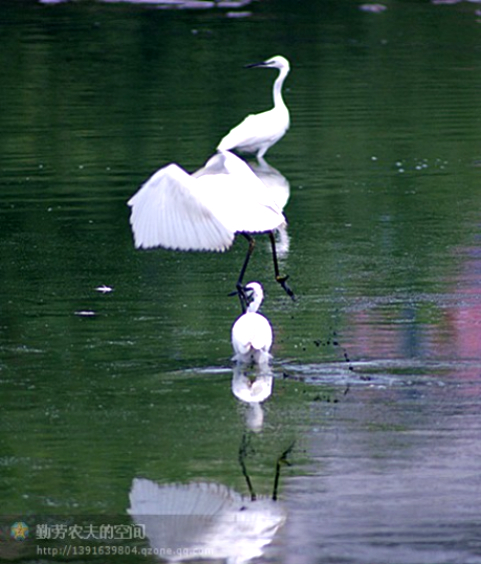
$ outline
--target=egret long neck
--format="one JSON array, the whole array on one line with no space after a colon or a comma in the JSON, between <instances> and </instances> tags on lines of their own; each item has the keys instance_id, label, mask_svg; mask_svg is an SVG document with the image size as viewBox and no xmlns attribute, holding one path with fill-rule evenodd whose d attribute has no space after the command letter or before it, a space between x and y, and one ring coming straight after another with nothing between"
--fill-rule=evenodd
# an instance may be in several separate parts
<instances>
[{"instance_id":1,"label":"egret long neck","mask_svg":"<svg viewBox=\"0 0 481 564\"><path fill-rule=\"evenodd\" d=\"M288 69L281 69L277 78L274 84L273 91L273 99L275 108L282 107L287 108L283 100L282 93L282 87L285 79L288 73Z\"/></svg>"},{"instance_id":2,"label":"egret long neck","mask_svg":"<svg viewBox=\"0 0 481 564\"><path fill-rule=\"evenodd\" d=\"M247 308L247 312L254 313L256 313L260 307L261 304L263 299L263 296L257 295L255 295L253 301L249 304Z\"/></svg>"}]
</instances>

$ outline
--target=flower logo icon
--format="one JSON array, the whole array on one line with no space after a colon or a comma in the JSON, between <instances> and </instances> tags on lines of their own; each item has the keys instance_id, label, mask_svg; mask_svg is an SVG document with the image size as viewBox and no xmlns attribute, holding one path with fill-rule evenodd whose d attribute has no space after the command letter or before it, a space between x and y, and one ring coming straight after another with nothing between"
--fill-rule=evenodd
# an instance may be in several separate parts
<instances>
[{"instance_id":1,"label":"flower logo icon","mask_svg":"<svg viewBox=\"0 0 481 564\"><path fill-rule=\"evenodd\" d=\"M15 540L22 541L28 539L29 530L29 526L24 522L20 521L14 523L11 527L10 531L11 537Z\"/></svg>"}]
</instances>

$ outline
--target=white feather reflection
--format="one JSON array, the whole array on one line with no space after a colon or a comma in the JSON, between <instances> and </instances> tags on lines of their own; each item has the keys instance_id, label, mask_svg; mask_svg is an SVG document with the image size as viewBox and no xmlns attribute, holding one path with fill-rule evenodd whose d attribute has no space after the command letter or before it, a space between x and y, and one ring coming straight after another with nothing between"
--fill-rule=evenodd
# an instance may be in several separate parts
<instances>
[{"instance_id":1,"label":"white feather reflection","mask_svg":"<svg viewBox=\"0 0 481 564\"><path fill-rule=\"evenodd\" d=\"M206 559L216 560L221 559L231 564L241 564L262 556L286 518L285 510L277 501L277 489L275 489L271 498L258 498L252 490L249 496L244 496L229 488L217 483L193 482L186 484L172 484L160 485L150 480L142 478L134 478L130 493L130 507L128 511L136 524L143 526L154 555L171 562ZM247 475L241 452L239 458L250 490L251 482ZM281 462L277 462L274 487L277 488Z\"/></svg>"},{"instance_id":2,"label":"white feather reflection","mask_svg":"<svg viewBox=\"0 0 481 564\"><path fill-rule=\"evenodd\" d=\"M264 184L269 189L271 196L274 200L277 206L282 210L285 208L290 196L290 183L282 173L267 162L264 158L261 158L256 161L249 161L248 164L256 175Z\"/></svg>"},{"instance_id":3,"label":"white feather reflection","mask_svg":"<svg viewBox=\"0 0 481 564\"><path fill-rule=\"evenodd\" d=\"M256 175L268 189L271 195L279 209L283 210L287 204L290 197L290 183L282 173L272 166L263 158L260 158L256 161L250 161L248 164ZM279 258L285 258L288 254L290 246L290 238L287 229L287 222L276 228L276 242L277 254Z\"/></svg>"},{"instance_id":4,"label":"white feather reflection","mask_svg":"<svg viewBox=\"0 0 481 564\"><path fill-rule=\"evenodd\" d=\"M233 395L241 401L247 404L247 408L245 416L246 428L254 432L259 432L262 430L264 421L264 411L261 404L271 396L273 389L273 373L269 366L263 366L261 370L257 369L253 374L247 372L245 365L237 363L233 369L233 375L231 387Z\"/></svg>"},{"instance_id":5,"label":"white feather reflection","mask_svg":"<svg viewBox=\"0 0 481 564\"><path fill-rule=\"evenodd\" d=\"M251 403L259 404L271 396L273 388L273 373L267 366L267 369L256 373L254 377L249 376L242 365L236 364L233 371L232 387L232 391L235 397L246 403Z\"/></svg>"}]
</instances>

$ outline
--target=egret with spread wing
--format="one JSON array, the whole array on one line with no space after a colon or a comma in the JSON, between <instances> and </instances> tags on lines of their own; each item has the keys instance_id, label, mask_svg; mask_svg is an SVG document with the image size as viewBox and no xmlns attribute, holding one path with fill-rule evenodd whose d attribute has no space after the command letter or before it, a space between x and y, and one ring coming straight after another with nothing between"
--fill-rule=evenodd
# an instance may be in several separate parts
<instances>
[{"instance_id":1,"label":"egret with spread wing","mask_svg":"<svg viewBox=\"0 0 481 564\"><path fill-rule=\"evenodd\" d=\"M224 251L230 247L237 233L244 235L249 242L248 251L237 282L237 289L243 303L242 280L255 244L252 234L268 232L271 242L276 279L292 298L294 294L286 284L287 276L280 277L273 231L286 223L286 219L267 188L247 164L235 155L227 151L222 151L212 157L204 167L191 175L176 164L170 164L158 170L127 203L131 208L130 220L136 248L147 248L160 247L185 251Z\"/></svg>"}]
</instances>

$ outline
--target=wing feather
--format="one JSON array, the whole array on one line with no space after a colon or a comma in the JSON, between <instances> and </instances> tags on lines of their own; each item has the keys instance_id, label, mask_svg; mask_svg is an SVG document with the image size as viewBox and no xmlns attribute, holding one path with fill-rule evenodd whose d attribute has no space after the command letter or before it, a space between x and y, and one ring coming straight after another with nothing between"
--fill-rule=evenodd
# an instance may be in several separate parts
<instances>
[{"instance_id":1,"label":"wing feather","mask_svg":"<svg viewBox=\"0 0 481 564\"><path fill-rule=\"evenodd\" d=\"M146 181L136 194L128 201L131 211L130 223L133 231L135 246L141 248L163 247L177 250L222 251L231 246L235 233L218 218L196 195L196 180L175 163L160 169Z\"/></svg>"}]
</instances>

